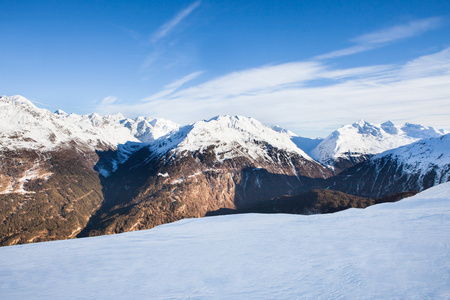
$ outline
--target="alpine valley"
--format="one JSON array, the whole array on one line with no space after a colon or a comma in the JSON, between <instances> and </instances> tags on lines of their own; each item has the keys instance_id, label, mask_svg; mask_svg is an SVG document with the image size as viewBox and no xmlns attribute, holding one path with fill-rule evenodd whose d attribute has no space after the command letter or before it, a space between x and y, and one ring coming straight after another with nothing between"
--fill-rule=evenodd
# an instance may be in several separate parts
<instances>
[{"instance_id":1,"label":"alpine valley","mask_svg":"<svg viewBox=\"0 0 450 300\"><path fill-rule=\"evenodd\" d=\"M309 214L333 212L352 207L364 207L377 203L393 201L450 180L450 134L442 130L408 123L400 125L388 121L382 124L373 124L363 121L341 127L324 139L304 138L277 126L269 127L252 118L237 116L220 116L182 126L168 120L150 117L126 118L121 114L108 116L68 114L60 110L53 112L39 108L21 96L1 96L0 102L0 241L2 246L43 241L108 234L145 229L186 218L241 212L279 212Z\"/></svg>"}]
</instances>

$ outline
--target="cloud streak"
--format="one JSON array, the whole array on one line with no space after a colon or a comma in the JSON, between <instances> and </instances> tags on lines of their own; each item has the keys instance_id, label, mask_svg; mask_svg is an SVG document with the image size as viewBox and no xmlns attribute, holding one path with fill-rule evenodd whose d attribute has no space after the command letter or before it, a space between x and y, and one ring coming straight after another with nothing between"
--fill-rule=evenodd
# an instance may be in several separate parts
<instances>
[{"instance_id":1,"label":"cloud streak","mask_svg":"<svg viewBox=\"0 0 450 300\"><path fill-rule=\"evenodd\" d=\"M366 51L386 45L391 42L410 37L419 35L427 31L438 28L442 23L442 19L438 17L433 17L431 18L421 19L409 22L409 23L392 27L362 35L351 40L353 42L357 45L334 51L314 57L317 59L327 59L350 55Z\"/></svg>"},{"instance_id":2,"label":"cloud streak","mask_svg":"<svg viewBox=\"0 0 450 300\"><path fill-rule=\"evenodd\" d=\"M201 1L196 1L183 10L181 11L170 20L163 24L153 35L151 39L152 42L154 43L161 39L165 37L184 19L189 15L200 5Z\"/></svg>"},{"instance_id":3,"label":"cloud streak","mask_svg":"<svg viewBox=\"0 0 450 300\"><path fill-rule=\"evenodd\" d=\"M175 81L170 84L166 85L163 90L151 96L142 99L142 101L147 102L154 100L161 99L161 98L169 95L176 91L176 90L186 83L193 80L202 74L203 74L203 71L199 71L188 74L180 79Z\"/></svg>"},{"instance_id":4,"label":"cloud streak","mask_svg":"<svg viewBox=\"0 0 450 300\"><path fill-rule=\"evenodd\" d=\"M166 86L163 91L137 103L131 104L120 104L114 103L97 108L102 113L111 113L122 112L129 115L150 115L162 117L184 124L221 114L242 115L252 116L268 124L278 124L302 135L311 136L325 135L338 126L363 118L373 122L382 122L387 120L415 122L450 129L449 119L450 111L450 47L440 52L420 57L402 65L376 65L367 67L338 69L321 61L309 61L267 66L231 73L191 87L181 88L183 84L200 75L196 73L190 74L175 82Z\"/></svg>"}]
</instances>

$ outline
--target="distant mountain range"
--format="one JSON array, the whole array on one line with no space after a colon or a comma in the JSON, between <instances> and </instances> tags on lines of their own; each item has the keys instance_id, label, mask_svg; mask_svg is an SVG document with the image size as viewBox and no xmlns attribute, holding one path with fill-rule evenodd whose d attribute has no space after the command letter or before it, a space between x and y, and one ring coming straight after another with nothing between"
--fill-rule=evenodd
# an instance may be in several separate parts
<instances>
[{"instance_id":1,"label":"distant mountain range","mask_svg":"<svg viewBox=\"0 0 450 300\"><path fill-rule=\"evenodd\" d=\"M389 121L382 124L372 124L362 120L350 125L346 125L334 131L317 146L311 150L310 154L313 158L336 171L337 173L365 160L376 154L421 140L421 139L441 137L446 132L443 130L438 130L432 127L427 127L420 125L406 123L402 125L395 125Z\"/></svg>"},{"instance_id":2,"label":"distant mountain range","mask_svg":"<svg viewBox=\"0 0 450 300\"><path fill-rule=\"evenodd\" d=\"M414 124L394 125L391 121L378 125L362 121L341 127L324 139L311 139L298 136L292 132L279 127L269 127L252 118L237 116L219 116L184 126L160 118L140 117L131 120L119 114L110 116L68 114L59 110L54 113L37 107L21 96L0 98L0 205L1 211L0 240L3 245L113 233L149 228L186 217L200 217L220 209L245 210L281 196L302 194L312 189L331 189L366 198L383 197L400 192L419 191L450 180L450 137L445 131ZM358 201L352 201L350 206L359 207Z\"/></svg>"}]
</instances>

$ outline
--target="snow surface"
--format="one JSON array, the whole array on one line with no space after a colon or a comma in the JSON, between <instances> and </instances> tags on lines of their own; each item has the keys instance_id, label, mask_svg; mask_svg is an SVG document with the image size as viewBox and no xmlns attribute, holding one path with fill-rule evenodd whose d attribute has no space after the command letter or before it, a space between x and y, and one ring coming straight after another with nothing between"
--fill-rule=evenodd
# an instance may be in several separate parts
<instances>
[{"instance_id":1,"label":"snow surface","mask_svg":"<svg viewBox=\"0 0 450 300\"><path fill-rule=\"evenodd\" d=\"M386 203L363 209L351 209L333 214L308 216L276 214L271 215L255 214L223 216L184 220L149 230L100 237L12 246L0 248L0 295L5 299L250 299L450 299L450 183L444 183L396 203Z\"/></svg>"},{"instance_id":2,"label":"snow surface","mask_svg":"<svg viewBox=\"0 0 450 300\"><path fill-rule=\"evenodd\" d=\"M282 150L298 154L309 160L313 160L302 150L297 147L291 140L289 134L282 132L278 132L251 117L233 116L224 115L215 117L209 120L200 121L180 128L179 131L169 134L156 141L150 146L153 151L161 155L173 150L180 153L184 151L203 151L210 146L215 146L214 151L219 160L223 160L239 156L249 156L256 160L259 158L270 160L267 154L264 143Z\"/></svg>"},{"instance_id":3,"label":"snow surface","mask_svg":"<svg viewBox=\"0 0 450 300\"><path fill-rule=\"evenodd\" d=\"M1 96L0 101L0 148L9 150L23 148L30 149L51 150L74 141L86 147L96 150L105 147L116 148L120 144L130 142L149 143L173 130L177 130L180 126L168 120L149 117L145 118L128 119L120 114L103 117L94 113L87 115L68 114L60 110L53 113L45 109L38 108L25 98L21 96Z\"/></svg>"},{"instance_id":4,"label":"snow surface","mask_svg":"<svg viewBox=\"0 0 450 300\"><path fill-rule=\"evenodd\" d=\"M346 125L333 132L314 149L312 150L311 155L313 158L326 165L332 165L334 160L341 157L356 156L367 154L376 154L415 142L421 139L439 137L446 133L442 130L438 130L431 127L407 123L400 125L396 125L390 121L380 124L373 124L362 120L350 125Z\"/></svg>"}]
</instances>

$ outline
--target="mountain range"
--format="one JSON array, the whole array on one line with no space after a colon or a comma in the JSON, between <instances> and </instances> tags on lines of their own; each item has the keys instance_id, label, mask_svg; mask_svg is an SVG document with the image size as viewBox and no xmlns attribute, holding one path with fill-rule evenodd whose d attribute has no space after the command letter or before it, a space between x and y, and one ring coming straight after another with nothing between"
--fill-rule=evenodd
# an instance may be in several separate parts
<instances>
[{"instance_id":1,"label":"mountain range","mask_svg":"<svg viewBox=\"0 0 450 300\"><path fill-rule=\"evenodd\" d=\"M37 107L22 96L4 97L0 98L0 205L1 209L0 240L3 245L116 233L143 229L189 217L201 217L223 209L245 211L286 195L294 196L316 189L335 190L367 199L389 196L401 192L419 191L450 180L449 134L445 131L414 124L395 125L391 122L373 124L363 121L341 127L324 139L309 139L277 126L269 127L252 118L237 116L220 116L182 126L168 120L149 117L127 118L120 114L109 116L68 114L60 110L53 113ZM361 207L354 200L349 207ZM369 200L359 200L373 205Z\"/></svg>"}]
</instances>

